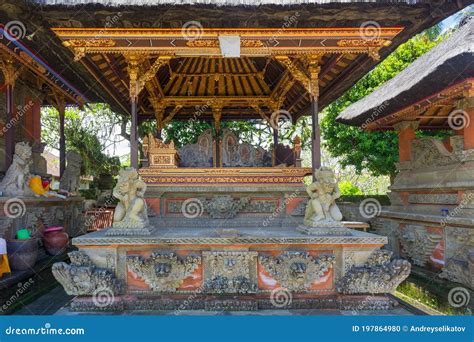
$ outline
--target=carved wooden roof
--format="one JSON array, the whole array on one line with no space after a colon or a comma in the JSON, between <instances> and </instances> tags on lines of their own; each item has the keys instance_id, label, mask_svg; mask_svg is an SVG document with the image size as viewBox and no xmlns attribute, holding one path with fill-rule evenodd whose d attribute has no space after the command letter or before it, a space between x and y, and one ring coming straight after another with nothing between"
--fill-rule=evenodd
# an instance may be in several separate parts
<instances>
[{"instance_id":1,"label":"carved wooden roof","mask_svg":"<svg viewBox=\"0 0 474 342\"><path fill-rule=\"evenodd\" d=\"M347 73L364 59L377 59L381 50L389 46L392 39L402 31L401 27L380 28L377 38L363 39L359 28L320 29L286 29L274 39L275 31L271 29L202 29L197 38L188 38L181 30L165 29L103 29L99 38L95 29L53 29L75 56L125 111L129 111L129 99L138 93L140 120L159 118L166 123L172 119L186 119L197 116L206 120L212 118L216 107L221 111L223 120L234 119L270 118L273 112L280 109L288 111L294 121L308 112L310 97L311 63L316 63L319 82L319 95L329 94L338 77ZM240 39L240 58L222 57L218 38L222 35L238 35ZM138 80L138 90L130 84L132 79Z\"/></svg>"},{"instance_id":2,"label":"carved wooden roof","mask_svg":"<svg viewBox=\"0 0 474 342\"><path fill-rule=\"evenodd\" d=\"M176 28L180 31L185 23L197 20L205 28L258 28L269 29L278 35L290 28L361 28L368 20L382 27L403 27L402 31L392 39L392 45L382 48L379 55L383 58L409 38L468 5L473 0L412 1L377 1L374 6L374 1L289 1L274 3L270 0L262 2L202 1L193 2L187 1L173 2L174 6L169 6L164 2L140 1L141 7L132 1L80 1L77 8L77 1L43 0L3 0L4 5L0 7L0 21L6 23L13 20L19 20L25 25L29 45L35 54L59 70L62 77L70 82L92 102L108 102L116 112L127 115L131 109L126 88L128 74L122 53L100 52L87 54L80 63L72 60L71 47L65 47L50 28L55 27L93 28L95 36L101 35L105 28L111 27L126 30L134 28ZM346 52L342 53L332 53L321 58L322 74L320 81L320 109L339 96L378 62L366 54ZM295 117L308 113L307 95L298 81L289 89L284 102ZM286 85L291 76L281 75L281 63L271 60L265 72L264 81L272 91L276 82ZM153 118L146 87L140 96L141 105L139 111L141 119ZM165 66L158 71L156 79L164 89L166 85ZM265 63L265 56L246 56L261 69ZM175 56L169 63L171 67L184 58ZM177 117L184 116L185 106L176 113ZM240 114L257 116L256 112L248 113L243 110ZM152 57L147 61L152 65L156 57ZM173 109L170 105L165 112L170 114ZM249 76L237 76L241 80L245 77L252 83ZM103 69L105 63L114 66ZM224 113L237 110L230 107ZM294 15L297 20L288 22ZM187 82L197 76L189 76ZM142 39L142 44L146 43L148 39ZM262 104L262 110L267 110Z\"/></svg>"}]
</instances>

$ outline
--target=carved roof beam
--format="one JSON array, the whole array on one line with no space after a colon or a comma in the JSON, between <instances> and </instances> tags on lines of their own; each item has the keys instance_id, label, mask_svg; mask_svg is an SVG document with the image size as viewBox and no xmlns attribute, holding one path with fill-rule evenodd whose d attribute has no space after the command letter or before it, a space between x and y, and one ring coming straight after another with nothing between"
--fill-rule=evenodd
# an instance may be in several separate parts
<instances>
[{"instance_id":1,"label":"carved roof beam","mask_svg":"<svg viewBox=\"0 0 474 342\"><path fill-rule=\"evenodd\" d=\"M252 108L259 114L261 118L269 124L271 125L271 118L265 114L265 113L260 107L258 104L251 104Z\"/></svg>"},{"instance_id":2,"label":"carved roof beam","mask_svg":"<svg viewBox=\"0 0 474 342\"><path fill-rule=\"evenodd\" d=\"M157 127L158 131L164 128L164 113L166 108L166 104L157 97L155 96L151 96L150 95L149 100L153 108L155 117L157 122Z\"/></svg>"},{"instance_id":3,"label":"carved roof beam","mask_svg":"<svg viewBox=\"0 0 474 342\"><path fill-rule=\"evenodd\" d=\"M174 116L182 109L183 105L176 105L167 117L163 119L163 127L170 123Z\"/></svg>"},{"instance_id":4,"label":"carved roof beam","mask_svg":"<svg viewBox=\"0 0 474 342\"><path fill-rule=\"evenodd\" d=\"M142 73L140 68L145 58L145 57L140 55L134 54L136 55L124 55L127 61L128 65L128 70L130 81L130 99L136 99L145 86L146 83L152 81L160 67L168 63L172 56L159 56L154 62L146 71Z\"/></svg>"},{"instance_id":5,"label":"carved roof beam","mask_svg":"<svg viewBox=\"0 0 474 342\"><path fill-rule=\"evenodd\" d=\"M224 106L224 103L220 101L218 101L212 105L212 113L214 121L214 125L217 132L219 132L221 127L222 110Z\"/></svg>"},{"instance_id":6,"label":"carved roof beam","mask_svg":"<svg viewBox=\"0 0 474 342\"><path fill-rule=\"evenodd\" d=\"M8 56L1 56L0 54L0 62L1 70L4 76L5 85L10 85L14 87L16 81L25 68L24 66L17 67L14 63L14 59Z\"/></svg>"},{"instance_id":7,"label":"carved roof beam","mask_svg":"<svg viewBox=\"0 0 474 342\"><path fill-rule=\"evenodd\" d=\"M160 96L164 97L164 95L160 85L155 76L160 68L165 65L168 65L170 60L171 60L171 56L160 56L150 65L149 61L147 61L147 71L140 77L139 82L144 85L150 82L152 82L154 87L159 90Z\"/></svg>"},{"instance_id":8,"label":"carved roof beam","mask_svg":"<svg viewBox=\"0 0 474 342\"><path fill-rule=\"evenodd\" d=\"M302 70L298 67L290 57L285 55L286 56L275 56L275 59L281 63L291 74L294 78L295 79L301 83L308 92L309 92L309 76Z\"/></svg>"},{"instance_id":9,"label":"carved roof beam","mask_svg":"<svg viewBox=\"0 0 474 342\"><path fill-rule=\"evenodd\" d=\"M291 77L290 78L290 73L288 69L286 69L282 76L274 88L270 95L271 98L278 98L280 95L283 88L290 82L294 83Z\"/></svg>"},{"instance_id":10,"label":"carved roof beam","mask_svg":"<svg viewBox=\"0 0 474 342\"><path fill-rule=\"evenodd\" d=\"M308 71L310 76L309 87L309 93L314 97L318 98L319 96L319 75L321 71L320 62L320 57L318 56L313 56L309 58Z\"/></svg>"}]
</instances>

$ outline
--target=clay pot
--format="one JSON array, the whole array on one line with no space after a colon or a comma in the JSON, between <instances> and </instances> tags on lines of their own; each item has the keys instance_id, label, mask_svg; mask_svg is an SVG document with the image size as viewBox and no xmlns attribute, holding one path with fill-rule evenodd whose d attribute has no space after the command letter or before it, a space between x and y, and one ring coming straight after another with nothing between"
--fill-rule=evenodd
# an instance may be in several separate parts
<instances>
[{"instance_id":1,"label":"clay pot","mask_svg":"<svg viewBox=\"0 0 474 342\"><path fill-rule=\"evenodd\" d=\"M63 227L51 227L46 229L43 233L43 243L47 253L51 255L57 255L61 254L65 250L69 243L69 235L65 232Z\"/></svg>"},{"instance_id":2,"label":"clay pot","mask_svg":"<svg viewBox=\"0 0 474 342\"><path fill-rule=\"evenodd\" d=\"M28 239L20 240L16 239L8 240L7 243L7 249L9 261L10 266L12 270L24 270L31 269L35 264L37 260L38 256L38 238L30 238Z\"/></svg>"}]
</instances>

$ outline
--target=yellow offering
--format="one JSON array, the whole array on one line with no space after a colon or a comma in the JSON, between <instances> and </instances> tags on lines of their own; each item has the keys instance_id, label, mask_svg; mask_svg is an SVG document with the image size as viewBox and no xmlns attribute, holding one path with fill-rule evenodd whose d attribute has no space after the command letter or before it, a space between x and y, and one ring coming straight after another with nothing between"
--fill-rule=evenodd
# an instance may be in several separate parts
<instances>
[{"instance_id":1,"label":"yellow offering","mask_svg":"<svg viewBox=\"0 0 474 342\"><path fill-rule=\"evenodd\" d=\"M11 271L9 265L7 254L6 243L5 239L0 239L0 278L2 277L4 273L10 273Z\"/></svg>"},{"instance_id":2,"label":"yellow offering","mask_svg":"<svg viewBox=\"0 0 474 342\"><path fill-rule=\"evenodd\" d=\"M30 189L37 195L41 195L41 196L46 194L47 190L43 187L42 180L40 176L33 176L30 180L29 185Z\"/></svg>"}]
</instances>

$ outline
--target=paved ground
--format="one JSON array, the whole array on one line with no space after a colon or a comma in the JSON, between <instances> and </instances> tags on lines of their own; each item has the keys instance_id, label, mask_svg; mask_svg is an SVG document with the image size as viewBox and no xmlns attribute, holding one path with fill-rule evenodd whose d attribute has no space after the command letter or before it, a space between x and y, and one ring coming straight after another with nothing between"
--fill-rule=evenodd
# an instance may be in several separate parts
<instances>
[{"instance_id":1,"label":"paved ground","mask_svg":"<svg viewBox=\"0 0 474 342\"><path fill-rule=\"evenodd\" d=\"M65 306L70 302L73 297L66 294L64 290L61 286L57 286L52 290L29 304L24 306L19 310L13 313L15 315L52 315Z\"/></svg>"},{"instance_id":2,"label":"paved ground","mask_svg":"<svg viewBox=\"0 0 474 342\"><path fill-rule=\"evenodd\" d=\"M247 311L218 312L194 310L196 311L163 311L141 312L122 312L114 313L114 315L161 315L172 316L176 315L185 316L206 316L219 315L240 316L244 315L257 316L265 316L270 315L281 316L318 315L333 316L370 315L368 316L379 315L414 315L402 307L389 311L360 311L328 310L264 310L251 312ZM71 312L68 307L68 303L71 301L72 297L67 295L62 288L59 286L13 314L18 315L109 315L112 313L83 313Z\"/></svg>"}]
</instances>

